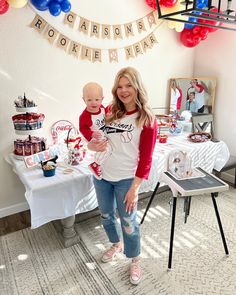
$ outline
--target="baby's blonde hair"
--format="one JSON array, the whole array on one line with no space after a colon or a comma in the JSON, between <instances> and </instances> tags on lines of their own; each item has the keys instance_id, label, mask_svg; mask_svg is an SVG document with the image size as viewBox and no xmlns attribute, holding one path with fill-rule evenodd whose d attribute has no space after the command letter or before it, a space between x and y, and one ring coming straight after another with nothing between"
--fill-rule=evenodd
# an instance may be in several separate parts
<instances>
[{"instance_id":1,"label":"baby's blonde hair","mask_svg":"<svg viewBox=\"0 0 236 295\"><path fill-rule=\"evenodd\" d=\"M97 91L101 93L101 96L103 96L103 90L101 86L102 85L97 84L99 83L94 82L91 82L87 83L85 86L84 84L83 91L83 98L85 98L87 94L92 92Z\"/></svg>"}]
</instances>

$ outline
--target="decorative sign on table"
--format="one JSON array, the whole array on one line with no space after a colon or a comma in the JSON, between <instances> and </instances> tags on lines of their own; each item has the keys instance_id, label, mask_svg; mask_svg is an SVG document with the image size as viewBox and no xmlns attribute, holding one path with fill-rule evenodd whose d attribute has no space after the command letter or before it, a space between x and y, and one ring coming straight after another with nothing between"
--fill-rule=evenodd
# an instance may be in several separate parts
<instances>
[{"instance_id":1,"label":"decorative sign on table","mask_svg":"<svg viewBox=\"0 0 236 295\"><path fill-rule=\"evenodd\" d=\"M27 168L29 168L33 167L37 165L41 162L44 162L52 159L59 154L59 149L58 145L54 145L50 147L48 148L50 149L37 153L36 153L32 155L24 157L24 161Z\"/></svg>"},{"instance_id":2,"label":"decorative sign on table","mask_svg":"<svg viewBox=\"0 0 236 295\"><path fill-rule=\"evenodd\" d=\"M74 128L74 126L70 121L66 120L59 120L53 124L51 128L51 132L53 143L54 144L62 143L65 142L66 139L69 131L70 129Z\"/></svg>"}]
</instances>

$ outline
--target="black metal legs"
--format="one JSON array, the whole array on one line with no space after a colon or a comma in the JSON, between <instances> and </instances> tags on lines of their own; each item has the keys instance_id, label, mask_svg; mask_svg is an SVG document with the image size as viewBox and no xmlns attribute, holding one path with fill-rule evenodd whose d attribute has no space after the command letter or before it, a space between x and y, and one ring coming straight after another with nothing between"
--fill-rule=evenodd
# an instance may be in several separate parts
<instances>
[{"instance_id":1,"label":"black metal legs","mask_svg":"<svg viewBox=\"0 0 236 295\"><path fill-rule=\"evenodd\" d=\"M175 197L173 197L173 202L172 215L171 228L170 239L169 252L168 269L171 269L172 261L173 246L174 234L175 224L176 208L177 198Z\"/></svg>"},{"instance_id":2,"label":"black metal legs","mask_svg":"<svg viewBox=\"0 0 236 295\"><path fill-rule=\"evenodd\" d=\"M184 223L188 222L187 221L187 217L189 216L190 210L191 200L191 196L187 197L185 197L184 200L184 212L185 214L184 219Z\"/></svg>"},{"instance_id":3,"label":"black metal legs","mask_svg":"<svg viewBox=\"0 0 236 295\"><path fill-rule=\"evenodd\" d=\"M234 177L234 188L236 188L236 168L233 170L235 170Z\"/></svg>"},{"instance_id":4,"label":"black metal legs","mask_svg":"<svg viewBox=\"0 0 236 295\"><path fill-rule=\"evenodd\" d=\"M175 224L176 210L177 198L173 196L172 220L171 218L171 228L170 239L169 250L168 269L171 269L172 264L173 246L174 236ZM215 197L216 198L218 195L218 193L211 193L211 195L215 212L218 224L220 231L221 236L224 248L226 255L230 254L229 253L225 237L221 221L217 205ZM187 217L189 214L191 199L191 197L185 197L184 203L185 221L186 223Z\"/></svg>"},{"instance_id":5,"label":"black metal legs","mask_svg":"<svg viewBox=\"0 0 236 295\"><path fill-rule=\"evenodd\" d=\"M217 197L218 193L211 193L211 195L215 211L216 216L220 231L223 244L226 255L230 254L229 253L226 241L224 234L224 233L220 217L216 201L215 197Z\"/></svg>"},{"instance_id":6,"label":"black metal legs","mask_svg":"<svg viewBox=\"0 0 236 295\"><path fill-rule=\"evenodd\" d=\"M141 224L143 223L146 215L152 202L155 195L160 185L160 182L157 182L157 184L151 196L145 211L140 223Z\"/></svg>"}]
</instances>

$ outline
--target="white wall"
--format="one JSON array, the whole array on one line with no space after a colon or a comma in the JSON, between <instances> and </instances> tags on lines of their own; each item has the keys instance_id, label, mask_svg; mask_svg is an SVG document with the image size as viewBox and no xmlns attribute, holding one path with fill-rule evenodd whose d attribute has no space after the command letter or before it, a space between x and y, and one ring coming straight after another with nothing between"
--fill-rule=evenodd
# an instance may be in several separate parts
<instances>
[{"instance_id":1,"label":"white wall","mask_svg":"<svg viewBox=\"0 0 236 295\"><path fill-rule=\"evenodd\" d=\"M215 124L216 136L226 142L232 155L236 156L236 126L235 122L236 112L236 96L235 92L236 62L235 54L236 50L236 32L223 30L219 30L208 35L207 41L201 43L196 49L196 53L194 65L194 71L196 76L213 76L217 77L215 116Z\"/></svg>"},{"instance_id":2,"label":"white wall","mask_svg":"<svg viewBox=\"0 0 236 295\"><path fill-rule=\"evenodd\" d=\"M50 126L59 119L67 119L77 124L78 116L84 107L81 97L81 90L84 84L92 80L100 83L104 86L105 102L109 102L111 98L111 89L116 72L122 67L130 65L136 67L141 73L149 95L152 107L165 107L168 90L167 85L168 79L172 77L182 77L193 76L193 58L194 50L182 46L178 40L178 34L166 27L165 23L160 26L155 33L158 43L144 55L127 61L119 49L119 63L108 63L107 56L104 56L104 62L95 64L75 58L66 54L58 48L52 46L39 34L29 26L35 15L34 11L30 6L20 9L11 9L4 15L0 16L0 83L1 87L0 96L0 135L1 139L0 146L0 184L1 188L0 203L0 217L19 211L25 208L24 188L12 170L9 164L5 163L4 156L13 151L14 131L11 116L15 114L14 99L25 92L28 98L33 99L39 105L39 111L45 114L44 135L49 139ZM90 0L72 0L72 11L85 18L99 23L114 24L121 24L136 20L143 17L152 10L146 4L144 0L119 0L119 5L117 0L102 0L98 1ZM102 40L91 38L71 29L63 24L63 14L55 19L47 12L40 13L48 22L62 33L77 42L96 48L116 48L130 45L144 38L147 34L137 35L131 39L125 39L120 41Z\"/></svg>"}]
</instances>

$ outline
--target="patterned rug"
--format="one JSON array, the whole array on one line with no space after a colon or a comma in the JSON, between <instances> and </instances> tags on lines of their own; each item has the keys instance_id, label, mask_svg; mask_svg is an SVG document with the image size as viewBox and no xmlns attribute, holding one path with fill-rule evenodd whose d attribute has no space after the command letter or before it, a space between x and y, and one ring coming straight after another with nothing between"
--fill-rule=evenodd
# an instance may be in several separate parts
<instances>
[{"instance_id":1,"label":"patterned rug","mask_svg":"<svg viewBox=\"0 0 236 295\"><path fill-rule=\"evenodd\" d=\"M141 283L137 286L130 285L128 275L129 261L121 253L114 262L105 264L100 262L101 253L109 244L100 223L98 216L76 224L76 228L82 239L81 243L65 249L60 242L58 235L52 223L46 225L34 230L26 229L0 237L0 295L54 294L65 295L69 294L84 295L102 294L106 295L127 294L137 295L158 294L179 295L204 294L211 295L216 294L229 295L236 294L236 220L235 216L236 208L236 190L231 190L220 194L217 201L230 253L229 257L225 256L222 242L210 196L201 196L192 198L191 211L187 223L184 223L183 206L183 200L179 198L177 204L176 226L172 267L172 271L167 271L170 225L170 208L169 204L170 192L163 193L155 197L144 222L141 228L142 234L142 255L143 277ZM141 218L146 207L148 199L139 201L139 217Z\"/></svg>"},{"instance_id":2,"label":"patterned rug","mask_svg":"<svg viewBox=\"0 0 236 295\"><path fill-rule=\"evenodd\" d=\"M80 233L82 239L95 259L100 265L107 276L116 287L120 294L137 294L141 295L154 294L169 294L177 295L204 294L211 295L215 294L228 295L236 294L236 220L235 216L236 208L236 190L231 190L220 194L217 200L217 202L229 249L230 255L226 258L223 246L211 198L209 195L193 197L191 205L191 211L186 224L184 222L183 203L183 199L178 198L177 205L176 221L172 267L171 271L167 271L170 229L170 209L169 202L171 194L167 192L155 197L143 224L141 227L142 235L142 256L143 278L141 282L138 286L132 286L129 284L128 271L129 261L121 254L116 261L105 264L100 262L101 252L109 245L103 229L100 225L99 217L91 219L77 225L77 229ZM141 200L139 207L139 218L143 216L148 200Z\"/></svg>"}]
</instances>

